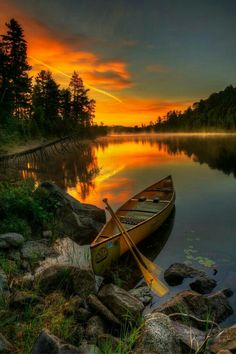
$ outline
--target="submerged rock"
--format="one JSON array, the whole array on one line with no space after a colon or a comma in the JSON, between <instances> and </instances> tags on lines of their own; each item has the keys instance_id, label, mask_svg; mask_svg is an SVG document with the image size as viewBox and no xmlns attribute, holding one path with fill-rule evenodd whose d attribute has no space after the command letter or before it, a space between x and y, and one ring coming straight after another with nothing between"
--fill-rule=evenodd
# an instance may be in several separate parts
<instances>
[{"instance_id":1,"label":"submerged rock","mask_svg":"<svg viewBox=\"0 0 236 354\"><path fill-rule=\"evenodd\" d=\"M6 233L4 234L0 234L0 249L7 249L12 247L19 248L23 245L24 241L24 237L20 234L16 233Z\"/></svg>"},{"instance_id":2,"label":"submerged rock","mask_svg":"<svg viewBox=\"0 0 236 354\"><path fill-rule=\"evenodd\" d=\"M122 321L126 320L132 322L136 320L141 314L144 308L143 304L136 298L128 292L120 288L113 284L106 285L99 291L98 296L103 303Z\"/></svg>"},{"instance_id":3,"label":"submerged rock","mask_svg":"<svg viewBox=\"0 0 236 354\"><path fill-rule=\"evenodd\" d=\"M105 211L93 205L81 203L75 199L65 192L60 188L54 184L49 182L43 182L40 187L45 188L49 192L49 196L54 198L58 205L56 215L59 221L60 221L60 225L58 225L59 231L62 235L68 236L75 240L79 245L89 244L96 236L100 230L103 225L106 221Z\"/></svg>"},{"instance_id":4,"label":"submerged rock","mask_svg":"<svg viewBox=\"0 0 236 354\"><path fill-rule=\"evenodd\" d=\"M57 337L51 334L48 330L44 329L40 334L37 339L30 353L28 354L78 354L82 354L81 353L78 348L64 342Z\"/></svg>"},{"instance_id":5,"label":"submerged rock","mask_svg":"<svg viewBox=\"0 0 236 354\"><path fill-rule=\"evenodd\" d=\"M155 354L181 354L181 350L180 343L176 336L172 326L170 320L167 315L160 313L156 312L146 316L144 325L142 329L133 351L134 354L142 354L146 353Z\"/></svg>"},{"instance_id":6,"label":"submerged rock","mask_svg":"<svg viewBox=\"0 0 236 354\"><path fill-rule=\"evenodd\" d=\"M172 286L179 285L182 283L185 278L191 278L199 276L205 276L205 273L187 265L183 263L173 263L164 273L164 277L167 283Z\"/></svg>"},{"instance_id":7,"label":"submerged rock","mask_svg":"<svg viewBox=\"0 0 236 354\"><path fill-rule=\"evenodd\" d=\"M154 312L161 312L169 315L175 313L179 314L171 318L186 323L187 318L190 324L199 328L205 328L206 324L202 323L191 318L185 317L180 314L188 314L196 317L202 320L204 320L210 316L210 320L214 321L218 323L224 320L234 312L227 298L224 293L224 291L220 291L213 294L207 296L201 295L196 292L190 290L186 290L179 293L173 297L165 303L159 306Z\"/></svg>"},{"instance_id":8,"label":"submerged rock","mask_svg":"<svg viewBox=\"0 0 236 354\"><path fill-rule=\"evenodd\" d=\"M229 351L235 354L236 350L236 324L234 325L225 329L219 334L215 337L214 337L209 346L209 348L210 352L215 353L223 353L223 351Z\"/></svg>"},{"instance_id":9,"label":"submerged rock","mask_svg":"<svg viewBox=\"0 0 236 354\"><path fill-rule=\"evenodd\" d=\"M209 293L216 287L217 283L215 280L205 276L206 277L198 277L194 282L190 283L190 288L195 291L201 294L207 294Z\"/></svg>"}]
</instances>

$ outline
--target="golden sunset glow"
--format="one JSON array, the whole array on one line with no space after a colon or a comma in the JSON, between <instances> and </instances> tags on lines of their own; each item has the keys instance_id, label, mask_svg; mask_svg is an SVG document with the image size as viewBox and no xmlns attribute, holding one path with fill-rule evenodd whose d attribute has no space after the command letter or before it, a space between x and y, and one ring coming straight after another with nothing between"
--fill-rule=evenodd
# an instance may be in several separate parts
<instances>
[{"instance_id":1,"label":"golden sunset glow","mask_svg":"<svg viewBox=\"0 0 236 354\"><path fill-rule=\"evenodd\" d=\"M102 198L106 197L112 202L116 204L121 204L131 196L134 194L134 190L133 179L127 177L130 173L134 174L145 166L145 169L157 167L161 165L177 165L181 162L187 161L190 159L183 153L178 153L174 155L169 154L168 145L161 143L154 142L155 149L152 144L144 138L143 143L141 137L128 138L124 136L123 141L121 137L117 138L117 144L115 137L109 140L109 145L104 147L102 142L106 142L106 139L102 139L100 144L97 147L93 146L100 172L98 176L93 179L93 188L90 189L90 192L85 199L81 200L81 184L79 181L76 186L67 188L67 192L75 198L84 202L96 204L98 206L103 207ZM135 139L139 139L139 143L135 142ZM117 145L118 141L121 142Z\"/></svg>"},{"instance_id":2,"label":"golden sunset glow","mask_svg":"<svg viewBox=\"0 0 236 354\"><path fill-rule=\"evenodd\" d=\"M95 122L111 125L122 125L149 124L150 121L155 121L158 116L162 116L168 111L172 109L183 110L192 102L184 101L153 98L139 97L132 91L133 84L132 75L129 70L129 63L123 59L117 58L107 58L99 54L92 50L84 49L84 44L82 39L72 40L59 37L51 28L47 27L30 15L23 11L12 2L1 4L2 10L0 14L0 29L4 31L4 23L13 17L17 18L24 28L25 36L28 43L28 49L29 61L32 68L31 74L35 77L40 70L47 68L52 72L55 79L63 87L67 87L71 76L74 70L78 71L87 87L91 89L90 96L96 98L96 115ZM151 68L161 68L161 66L156 65L152 65ZM146 71L150 71L149 65ZM137 43L133 41L132 45Z\"/></svg>"}]
</instances>

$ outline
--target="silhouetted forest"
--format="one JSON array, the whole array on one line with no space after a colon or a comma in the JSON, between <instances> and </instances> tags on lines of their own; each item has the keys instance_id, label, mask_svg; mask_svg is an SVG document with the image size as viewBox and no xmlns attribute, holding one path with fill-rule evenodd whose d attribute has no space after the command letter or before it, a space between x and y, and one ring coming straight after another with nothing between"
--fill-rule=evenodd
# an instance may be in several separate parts
<instances>
[{"instance_id":1,"label":"silhouetted forest","mask_svg":"<svg viewBox=\"0 0 236 354\"><path fill-rule=\"evenodd\" d=\"M60 88L60 86L54 79L50 71L44 70L39 72L34 81L30 75L31 68L28 62L27 55L27 43L24 37L24 32L21 26L15 19L11 19L6 25L6 33L0 36L0 140L2 143L6 142L10 139L25 138L29 138L37 136L64 136L73 133L87 134L93 130L98 132L104 133L106 128L94 126L93 122L95 115L95 107L96 103L94 99L90 99L88 95L89 90L84 87L83 81L77 71L74 71L69 83L68 88Z\"/></svg>"},{"instance_id":2,"label":"silhouetted forest","mask_svg":"<svg viewBox=\"0 0 236 354\"><path fill-rule=\"evenodd\" d=\"M186 109L184 112L174 110L169 112L163 117L158 117L156 121L152 122L148 125L144 125L132 127L126 127L118 126L111 128L113 132L120 133L124 131L128 133L149 132L166 132L164 131L172 132L187 131L185 132L194 131L218 131L222 130L231 131L236 131L236 88L231 85L218 93L214 93L204 100L202 99Z\"/></svg>"}]
</instances>

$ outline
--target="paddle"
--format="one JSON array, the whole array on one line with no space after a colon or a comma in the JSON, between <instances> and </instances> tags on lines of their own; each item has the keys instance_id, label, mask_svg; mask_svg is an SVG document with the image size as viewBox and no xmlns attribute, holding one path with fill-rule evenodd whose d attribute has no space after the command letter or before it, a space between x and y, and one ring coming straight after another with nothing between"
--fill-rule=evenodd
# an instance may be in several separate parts
<instances>
[{"instance_id":1,"label":"paddle","mask_svg":"<svg viewBox=\"0 0 236 354\"><path fill-rule=\"evenodd\" d=\"M149 286L156 294L160 296L164 296L168 291L167 287L160 281L158 279L154 273L155 269L157 268L155 264L145 257L138 249L131 238L130 237L127 231L126 231L109 204L107 199L103 199L103 202L106 204L107 208L121 233L139 267L142 273L145 280ZM158 270L160 269L158 266Z\"/></svg>"},{"instance_id":2,"label":"paddle","mask_svg":"<svg viewBox=\"0 0 236 354\"><path fill-rule=\"evenodd\" d=\"M125 233L130 242L132 246L135 250L138 255L141 259L146 268L150 270L154 276L155 275L158 278L162 270L157 264L151 261L140 252L136 245L131 238L128 233L125 229L116 215L109 204L108 205L108 201L106 198L103 200L107 207L108 208L110 208L109 212L112 213L113 218L117 218L117 222L115 223L119 223L120 226L119 229L121 228L122 229L121 233Z\"/></svg>"}]
</instances>

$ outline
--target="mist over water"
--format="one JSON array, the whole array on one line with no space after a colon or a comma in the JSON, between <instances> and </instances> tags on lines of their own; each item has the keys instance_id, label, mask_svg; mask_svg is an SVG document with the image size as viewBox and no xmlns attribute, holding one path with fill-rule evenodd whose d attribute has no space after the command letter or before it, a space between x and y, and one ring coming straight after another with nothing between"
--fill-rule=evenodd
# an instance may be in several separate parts
<instances>
[{"instance_id":1,"label":"mist over water","mask_svg":"<svg viewBox=\"0 0 236 354\"><path fill-rule=\"evenodd\" d=\"M218 283L217 289L229 287L236 292L236 224L235 211L236 189L236 136L228 134L165 134L159 135L152 134L148 135L119 135L102 138L90 144L81 144L76 141L69 141L66 145L49 148L37 155L23 157L19 160L10 161L0 164L0 179L17 180L31 177L38 183L43 180L52 180L80 201L92 203L103 208L102 198L107 197L112 205L116 209L131 196L162 178L171 174L176 188L176 205L174 217L163 228L147 240L143 251L149 253L164 270L175 262L186 262L205 271L212 276L215 268L217 272L215 278ZM188 280L182 286L171 288L169 296L176 292L188 287ZM236 295L229 299L236 313ZM236 318L234 314L228 319L226 324L235 322ZM154 307L167 298L161 299L154 298Z\"/></svg>"}]
</instances>

